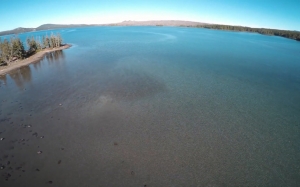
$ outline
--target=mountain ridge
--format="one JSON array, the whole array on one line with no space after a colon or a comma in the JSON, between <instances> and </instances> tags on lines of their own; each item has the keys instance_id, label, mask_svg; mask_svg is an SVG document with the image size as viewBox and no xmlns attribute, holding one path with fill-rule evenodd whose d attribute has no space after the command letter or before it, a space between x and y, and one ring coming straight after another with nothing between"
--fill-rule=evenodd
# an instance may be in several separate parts
<instances>
[{"instance_id":1,"label":"mountain ridge","mask_svg":"<svg viewBox=\"0 0 300 187\"><path fill-rule=\"evenodd\" d=\"M190 26L203 25L208 23L206 23L189 21L173 20L163 20L143 21L135 21L127 20L129 21L124 21L119 23L99 24L53 24L49 23L41 25L35 28L29 28L19 27L15 29L0 32L0 36L14 34L19 34L27 32L39 31L44 30L48 30L64 28L86 27L101 26Z\"/></svg>"},{"instance_id":2,"label":"mountain ridge","mask_svg":"<svg viewBox=\"0 0 300 187\"><path fill-rule=\"evenodd\" d=\"M262 34L267 35L272 35L279 36L295 40L300 41L300 32L298 31L283 30L266 28L255 28L244 26L224 25L190 21L174 20L160 20L140 21L127 20L118 23L102 24L49 24L51 23L41 25L35 28L27 28L19 27L13 30L5 31L0 32L0 36L6 35L17 34L28 32L47 30L67 28L89 27L100 26L170 26L189 27L204 28L208 29L225 30L240 32L249 32Z\"/></svg>"}]
</instances>

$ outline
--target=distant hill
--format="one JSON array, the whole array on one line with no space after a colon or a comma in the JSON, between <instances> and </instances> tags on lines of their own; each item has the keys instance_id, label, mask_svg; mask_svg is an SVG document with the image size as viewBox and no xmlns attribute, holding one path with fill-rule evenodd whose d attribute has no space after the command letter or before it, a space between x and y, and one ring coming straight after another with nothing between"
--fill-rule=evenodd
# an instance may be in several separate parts
<instances>
[{"instance_id":1,"label":"distant hill","mask_svg":"<svg viewBox=\"0 0 300 187\"><path fill-rule=\"evenodd\" d=\"M58 29L63 28L74 28L79 27L100 26L194 26L207 25L206 23L196 22L187 21L169 20L162 20L160 21L124 21L120 23L106 24L44 24L36 28L24 28L20 27L12 30L4 31L0 32L0 36L4 35L17 34L28 32L46 30Z\"/></svg>"},{"instance_id":2,"label":"distant hill","mask_svg":"<svg viewBox=\"0 0 300 187\"><path fill-rule=\"evenodd\" d=\"M4 31L0 32L0 36L3 35L17 34L26 32L30 32L35 31L35 28L24 28L20 27L12 30Z\"/></svg>"},{"instance_id":3,"label":"distant hill","mask_svg":"<svg viewBox=\"0 0 300 187\"><path fill-rule=\"evenodd\" d=\"M80 24L44 24L36 28L37 31L44 30L58 29L61 28L67 28L82 27L94 26L96 25Z\"/></svg>"},{"instance_id":4,"label":"distant hill","mask_svg":"<svg viewBox=\"0 0 300 187\"><path fill-rule=\"evenodd\" d=\"M44 30L48 30L64 28L70 28L83 27L94 26L98 26L96 25L78 24L44 24L36 28L24 28L20 27L12 30L4 31L0 32L0 36L14 34L18 34L28 32L39 31Z\"/></svg>"},{"instance_id":5,"label":"distant hill","mask_svg":"<svg viewBox=\"0 0 300 187\"><path fill-rule=\"evenodd\" d=\"M205 28L209 29L226 30L258 33L266 35L272 35L279 36L296 40L300 41L300 31L292 31L282 30L263 28L255 28L240 26L225 25L221 25L206 23L189 21L171 20L163 20L141 21L133 21L129 20L118 23L106 24L49 24L45 24L40 26L36 28L24 28L20 27L12 30L0 32L0 36L5 35L16 34L35 31L47 30L65 28L87 27L100 26L169 26L190 27Z\"/></svg>"},{"instance_id":6,"label":"distant hill","mask_svg":"<svg viewBox=\"0 0 300 187\"><path fill-rule=\"evenodd\" d=\"M196 22L189 21L171 20L162 20L144 21L132 21L128 20L130 21L124 21L120 23L112 24L110 25L125 26L193 26L208 25L208 23Z\"/></svg>"}]
</instances>

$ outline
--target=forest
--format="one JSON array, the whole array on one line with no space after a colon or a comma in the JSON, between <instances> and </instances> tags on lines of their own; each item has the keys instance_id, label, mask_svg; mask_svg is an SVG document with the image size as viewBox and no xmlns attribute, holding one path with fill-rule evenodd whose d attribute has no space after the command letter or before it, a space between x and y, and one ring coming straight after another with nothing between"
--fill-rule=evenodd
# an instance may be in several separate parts
<instances>
[{"instance_id":1,"label":"forest","mask_svg":"<svg viewBox=\"0 0 300 187\"><path fill-rule=\"evenodd\" d=\"M12 62L26 58L27 58L36 53L44 49L53 48L59 47L62 46L62 39L60 35L61 34L52 34L49 36L43 36L42 38L38 37L30 37L26 39L26 50L22 41L16 36L14 36L8 39L6 38L2 41L0 37L0 66L7 65L8 65Z\"/></svg>"},{"instance_id":2,"label":"forest","mask_svg":"<svg viewBox=\"0 0 300 187\"><path fill-rule=\"evenodd\" d=\"M253 32L262 34L266 35L270 35L279 36L300 41L300 32L296 31L280 30L276 29L258 28L245 27L241 26L222 25L213 24L210 24L206 25L200 25L196 27L198 27L210 29L224 30L237 31Z\"/></svg>"}]
</instances>

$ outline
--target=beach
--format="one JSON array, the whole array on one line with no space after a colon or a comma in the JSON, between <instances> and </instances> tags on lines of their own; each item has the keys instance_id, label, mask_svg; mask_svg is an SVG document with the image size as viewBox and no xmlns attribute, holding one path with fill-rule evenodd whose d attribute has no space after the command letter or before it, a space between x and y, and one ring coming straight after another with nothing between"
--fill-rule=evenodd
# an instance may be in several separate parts
<instances>
[{"instance_id":1,"label":"beach","mask_svg":"<svg viewBox=\"0 0 300 187\"><path fill-rule=\"evenodd\" d=\"M45 49L41 51L40 51L33 55L25 59L16 61L15 62L11 62L9 66L0 66L0 76L3 75L4 75L13 70L21 67L26 66L30 64L38 61L42 59L46 53L47 53L60 50L66 49L71 47L71 45L67 44L66 44L62 46L61 47L49 49Z\"/></svg>"}]
</instances>

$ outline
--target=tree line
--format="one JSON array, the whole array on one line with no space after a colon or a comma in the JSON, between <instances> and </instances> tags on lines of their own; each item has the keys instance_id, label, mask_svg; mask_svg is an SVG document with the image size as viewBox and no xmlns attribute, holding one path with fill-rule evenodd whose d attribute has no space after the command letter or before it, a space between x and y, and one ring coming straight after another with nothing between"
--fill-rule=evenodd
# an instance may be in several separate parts
<instances>
[{"instance_id":1,"label":"tree line","mask_svg":"<svg viewBox=\"0 0 300 187\"><path fill-rule=\"evenodd\" d=\"M43 36L42 39L39 37L33 38L35 37L30 37L26 39L27 49L26 51L23 43L19 38L15 36L10 38L11 39L5 39L2 41L0 37L0 65L8 65L12 62L17 60L26 58L32 55L41 50L49 48L54 48L62 46L62 39L60 35L60 34L52 34L49 36Z\"/></svg>"},{"instance_id":2,"label":"tree line","mask_svg":"<svg viewBox=\"0 0 300 187\"><path fill-rule=\"evenodd\" d=\"M196 27L198 27L212 29L223 30L242 31L249 32L253 32L262 34L267 35L272 35L279 36L292 39L299 41L300 41L300 32L296 31L280 30L276 29L258 28L245 27L241 26L222 25L213 24L211 25L200 25Z\"/></svg>"}]
</instances>

